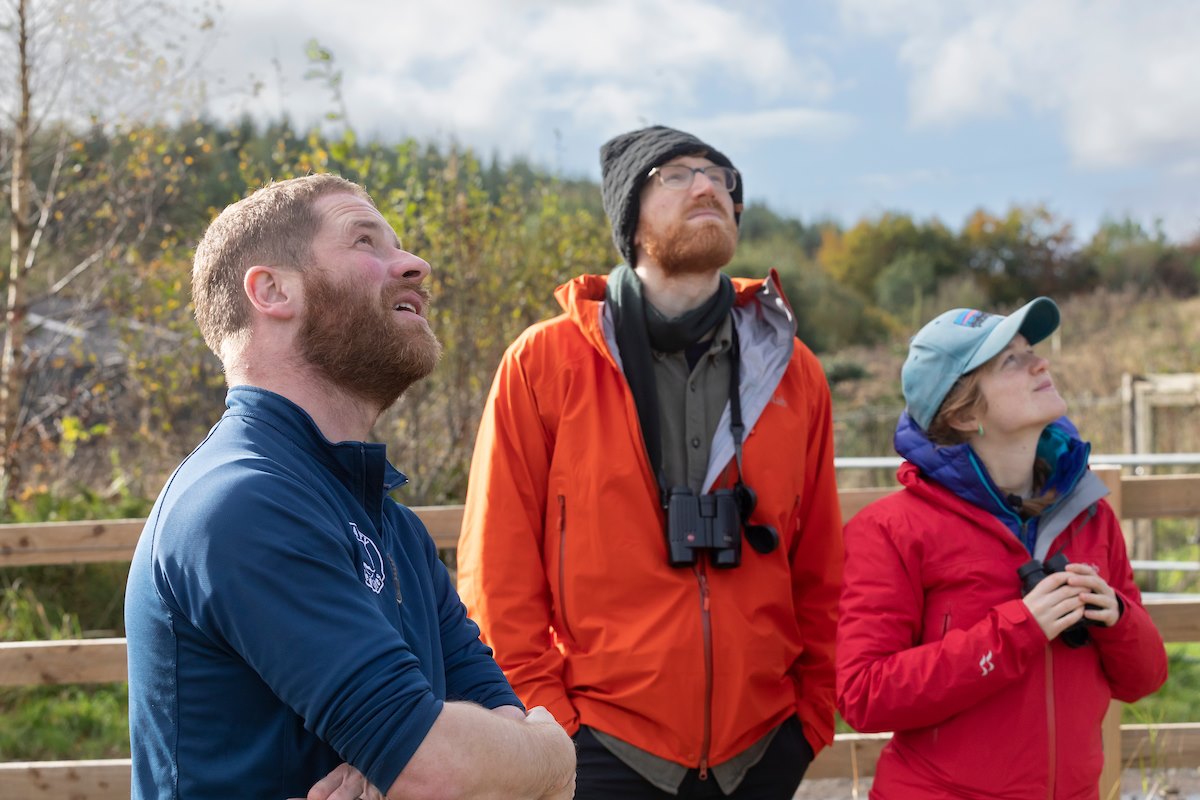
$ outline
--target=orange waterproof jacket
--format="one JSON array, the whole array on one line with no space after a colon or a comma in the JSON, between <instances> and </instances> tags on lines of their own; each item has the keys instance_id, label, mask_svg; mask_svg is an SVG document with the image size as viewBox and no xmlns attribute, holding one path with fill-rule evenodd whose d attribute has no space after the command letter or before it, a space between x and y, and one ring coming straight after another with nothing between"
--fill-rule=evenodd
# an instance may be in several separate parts
<instances>
[{"instance_id":1,"label":"orange waterproof jacket","mask_svg":"<svg viewBox=\"0 0 1200 800\"><path fill-rule=\"evenodd\" d=\"M615 354L611 317L604 314L605 277L583 275L555 292L566 313L530 328L509 347L492 386L475 447L458 556L460 594L518 694L528 706L545 705L571 734L584 723L670 761L702 769L738 754L789 716L798 714L814 752L832 741L834 696L833 650L842 555L840 514L834 476L830 393L818 360L794 336L795 321L773 274L764 281L735 280L734 322L738 327L741 358L740 392L745 423L744 480L759 496L751 523L775 526L782 544L765 556L744 545L740 568L714 569L703 554L694 568L669 567L659 491L648 462L632 394ZM733 484L733 451L727 407L711 446L708 488Z\"/></svg>"}]
</instances>

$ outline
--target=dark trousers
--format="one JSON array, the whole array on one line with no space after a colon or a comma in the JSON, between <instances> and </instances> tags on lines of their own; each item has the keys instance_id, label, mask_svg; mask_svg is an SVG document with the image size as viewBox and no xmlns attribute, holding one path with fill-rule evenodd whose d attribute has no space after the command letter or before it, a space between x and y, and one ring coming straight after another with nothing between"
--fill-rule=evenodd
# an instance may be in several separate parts
<instances>
[{"instance_id":1,"label":"dark trousers","mask_svg":"<svg viewBox=\"0 0 1200 800\"><path fill-rule=\"evenodd\" d=\"M747 772L742 782L732 795L724 795L710 772L705 780L701 780L697 769L689 770L680 787L678 795L667 794L648 782L601 744L587 727L581 727L575 738L577 749L577 781L576 800L702 800L709 798L736 798L740 800L792 800L814 753L803 735L802 726L795 716L781 726L760 761Z\"/></svg>"}]
</instances>

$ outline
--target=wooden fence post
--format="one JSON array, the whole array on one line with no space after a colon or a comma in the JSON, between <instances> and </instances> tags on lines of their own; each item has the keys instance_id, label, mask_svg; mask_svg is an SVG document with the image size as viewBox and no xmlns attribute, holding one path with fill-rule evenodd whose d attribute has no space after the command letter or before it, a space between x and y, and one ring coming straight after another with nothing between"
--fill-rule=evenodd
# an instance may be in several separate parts
<instances>
[{"instance_id":1,"label":"wooden fence post","mask_svg":"<svg viewBox=\"0 0 1200 800\"><path fill-rule=\"evenodd\" d=\"M1112 700L1102 723L1103 768L1100 779L1099 794L1101 800L1119 800L1122 769L1123 765L1121 749L1121 721L1123 702ZM1121 520L1122 502L1121 467L1109 465L1097 465L1092 467L1092 471L1104 482L1111 492L1107 499L1113 510L1117 519Z\"/></svg>"}]
</instances>

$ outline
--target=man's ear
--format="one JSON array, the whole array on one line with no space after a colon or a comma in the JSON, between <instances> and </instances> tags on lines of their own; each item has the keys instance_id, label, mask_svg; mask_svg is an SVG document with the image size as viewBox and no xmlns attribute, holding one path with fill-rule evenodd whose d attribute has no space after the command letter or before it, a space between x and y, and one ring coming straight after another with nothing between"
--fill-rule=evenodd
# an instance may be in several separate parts
<instances>
[{"instance_id":1,"label":"man's ear","mask_svg":"<svg viewBox=\"0 0 1200 800\"><path fill-rule=\"evenodd\" d=\"M281 320L291 319L299 313L302 301L302 281L299 272L264 266L252 266L247 271L244 278L244 290L252 306L260 313L268 317Z\"/></svg>"}]
</instances>

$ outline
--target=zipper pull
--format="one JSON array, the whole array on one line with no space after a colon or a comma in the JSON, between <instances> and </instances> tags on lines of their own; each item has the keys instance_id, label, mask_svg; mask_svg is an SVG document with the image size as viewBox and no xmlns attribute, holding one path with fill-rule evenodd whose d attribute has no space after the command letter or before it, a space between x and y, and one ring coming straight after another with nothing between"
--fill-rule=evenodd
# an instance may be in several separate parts
<instances>
[{"instance_id":1,"label":"zipper pull","mask_svg":"<svg viewBox=\"0 0 1200 800\"><path fill-rule=\"evenodd\" d=\"M698 778L702 781L706 781L708 777L708 763L706 758L702 758L700 762Z\"/></svg>"}]
</instances>

